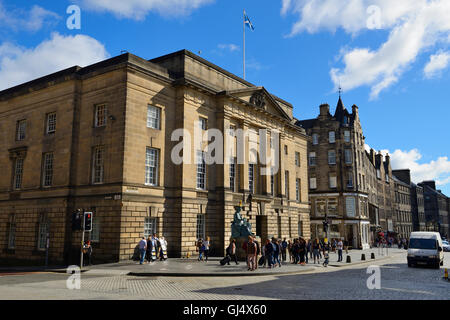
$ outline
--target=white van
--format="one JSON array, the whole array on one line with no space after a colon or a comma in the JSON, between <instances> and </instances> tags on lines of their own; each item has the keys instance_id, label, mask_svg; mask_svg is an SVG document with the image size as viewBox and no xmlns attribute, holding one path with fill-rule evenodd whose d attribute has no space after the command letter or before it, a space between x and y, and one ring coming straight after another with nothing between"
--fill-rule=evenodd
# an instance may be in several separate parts
<instances>
[{"instance_id":1,"label":"white van","mask_svg":"<svg viewBox=\"0 0 450 320\"><path fill-rule=\"evenodd\" d=\"M444 256L443 249L443 245L441 237L438 232L412 232L410 236L407 259L408 263L408 267L421 264L426 265L431 265L438 269L443 263Z\"/></svg>"}]
</instances>

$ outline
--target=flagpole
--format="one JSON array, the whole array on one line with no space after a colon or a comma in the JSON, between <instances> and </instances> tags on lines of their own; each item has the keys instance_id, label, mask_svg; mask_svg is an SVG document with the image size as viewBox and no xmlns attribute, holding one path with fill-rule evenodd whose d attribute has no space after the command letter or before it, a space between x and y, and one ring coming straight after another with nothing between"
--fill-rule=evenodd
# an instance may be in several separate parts
<instances>
[{"instance_id":1,"label":"flagpole","mask_svg":"<svg viewBox=\"0 0 450 320\"><path fill-rule=\"evenodd\" d=\"M244 81L246 77L245 68L245 36L245 8L243 11L243 75Z\"/></svg>"}]
</instances>

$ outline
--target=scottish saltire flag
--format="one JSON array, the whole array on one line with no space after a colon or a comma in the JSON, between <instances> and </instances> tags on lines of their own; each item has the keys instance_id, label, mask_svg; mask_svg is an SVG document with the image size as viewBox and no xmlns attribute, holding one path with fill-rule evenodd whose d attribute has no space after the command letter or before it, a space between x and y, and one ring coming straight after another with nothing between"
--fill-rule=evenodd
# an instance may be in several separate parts
<instances>
[{"instance_id":1,"label":"scottish saltire flag","mask_svg":"<svg viewBox=\"0 0 450 320\"><path fill-rule=\"evenodd\" d=\"M244 10L244 22L246 26L252 30L254 30L255 29L250 20L246 14Z\"/></svg>"}]
</instances>

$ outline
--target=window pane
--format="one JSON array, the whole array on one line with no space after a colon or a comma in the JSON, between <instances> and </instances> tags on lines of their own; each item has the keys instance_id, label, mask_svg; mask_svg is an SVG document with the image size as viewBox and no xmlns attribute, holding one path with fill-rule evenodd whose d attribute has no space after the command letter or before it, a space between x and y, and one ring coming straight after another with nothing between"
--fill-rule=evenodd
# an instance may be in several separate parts
<instances>
[{"instance_id":1,"label":"window pane","mask_svg":"<svg viewBox=\"0 0 450 320\"><path fill-rule=\"evenodd\" d=\"M158 175L159 169L158 171L159 159L159 150L147 147L146 152L145 173L145 184L151 185L155 186L158 185Z\"/></svg>"},{"instance_id":2,"label":"window pane","mask_svg":"<svg viewBox=\"0 0 450 320\"><path fill-rule=\"evenodd\" d=\"M56 131L56 113L52 113L47 115L47 127L46 134L53 133Z\"/></svg>"},{"instance_id":3,"label":"window pane","mask_svg":"<svg viewBox=\"0 0 450 320\"><path fill-rule=\"evenodd\" d=\"M330 143L334 143L335 141L335 133L334 131L330 131L329 134L329 141Z\"/></svg>"},{"instance_id":4,"label":"window pane","mask_svg":"<svg viewBox=\"0 0 450 320\"><path fill-rule=\"evenodd\" d=\"M231 158L231 161L229 169L230 181L230 187L231 191L235 192L235 158Z\"/></svg>"},{"instance_id":5,"label":"window pane","mask_svg":"<svg viewBox=\"0 0 450 320\"><path fill-rule=\"evenodd\" d=\"M10 223L9 231L8 244L8 248L10 249L14 249L15 247L15 239L16 227L15 223Z\"/></svg>"},{"instance_id":6,"label":"window pane","mask_svg":"<svg viewBox=\"0 0 450 320\"><path fill-rule=\"evenodd\" d=\"M313 144L316 145L318 144L318 134L313 134L312 136Z\"/></svg>"},{"instance_id":7,"label":"window pane","mask_svg":"<svg viewBox=\"0 0 450 320\"><path fill-rule=\"evenodd\" d=\"M17 158L15 163L14 182L14 188L16 189L20 189L22 185L23 164L24 159L22 158Z\"/></svg>"},{"instance_id":8,"label":"window pane","mask_svg":"<svg viewBox=\"0 0 450 320\"><path fill-rule=\"evenodd\" d=\"M95 111L95 126L98 127L104 126L106 125L106 121L107 109L106 105L97 105Z\"/></svg>"},{"instance_id":9,"label":"window pane","mask_svg":"<svg viewBox=\"0 0 450 320\"><path fill-rule=\"evenodd\" d=\"M45 250L46 248L46 244L48 228L48 223L46 222L42 222L40 223L39 224L38 245L38 249L41 250Z\"/></svg>"},{"instance_id":10,"label":"window pane","mask_svg":"<svg viewBox=\"0 0 450 320\"><path fill-rule=\"evenodd\" d=\"M345 149L345 161L347 164L351 164L352 162L352 154L350 149Z\"/></svg>"},{"instance_id":11,"label":"window pane","mask_svg":"<svg viewBox=\"0 0 450 320\"><path fill-rule=\"evenodd\" d=\"M22 121L18 121L17 126L16 139L19 141L24 140L26 136L26 120L20 120Z\"/></svg>"},{"instance_id":12,"label":"window pane","mask_svg":"<svg viewBox=\"0 0 450 320\"><path fill-rule=\"evenodd\" d=\"M336 164L336 154L335 150L329 150L328 153L328 163L331 164Z\"/></svg>"},{"instance_id":13,"label":"window pane","mask_svg":"<svg viewBox=\"0 0 450 320\"><path fill-rule=\"evenodd\" d=\"M204 153L202 151L198 151L196 160L197 166L197 188L200 189L205 190L206 188L206 166L204 157Z\"/></svg>"},{"instance_id":14,"label":"window pane","mask_svg":"<svg viewBox=\"0 0 450 320\"><path fill-rule=\"evenodd\" d=\"M157 218L150 217L146 217L144 221L144 237L147 238L152 235L152 234L157 233Z\"/></svg>"},{"instance_id":15,"label":"window pane","mask_svg":"<svg viewBox=\"0 0 450 320\"><path fill-rule=\"evenodd\" d=\"M104 151L103 147L96 147L95 149L94 147L93 166L93 183L101 183L103 182L104 168Z\"/></svg>"},{"instance_id":16,"label":"window pane","mask_svg":"<svg viewBox=\"0 0 450 320\"><path fill-rule=\"evenodd\" d=\"M250 193L254 193L254 164L249 164L249 191Z\"/></svg>"},{"instance_id":17,"label":"window pane","mask_svg":"<svg viewBox=\"0 0 450 320\"><path fill-rule=\"evenodd\" d=\"M287 171L285 171L285 192L286 198L290 199L289 198L289 172Z\"/></svg>"},{"instance_id":18,"label":"window pane","mask_svg":"<svg viewBox=\"0 0 450 320\"><path fill-rule=\"evenodd\" d=\"M347 197L346 200L346 208L347 216L352 217L356 216L355 215L355 198L353 197Z\"/></svg>"},{"instance_id":19,"label":"window pane","mask_svg":"<svg viewBox=\"0 0 450 320\"><path fill-rule=\"evenodd\" d=\"M344 141L346 142L350 142L350 131L344 131Z\"/></svg>"},{"instance_id":20,"label":"window pane","mask_svg":"<svg viewBox=\"0 0 450 320\"><path fill-rule=\"evenodd\" d=\"M149 104L148 108L147 119L147 127L155 129L160 129L160 119L161 109L157 107L151 106Z\"/></svg>"},{"instance_id":21,"label":"window pane","mask_svg":"<svg viewBox=\"0 0 450 320\"><path fill-rule=\"evenodd\" d=\"M312 166L316 165L316 153L314 152L310 152L309 157L309 165Z\"/></svg>"},{"instance_id":22,"label":"window pane","mask_svg":"<svg viewBox=\"0 0 450 320\"><path fill-rule=\"evenodd\" d=\"M99 236L100 232L100 224L97 219L96 221L95 218L92 223L92 230L90 233L90 240L96 242L98 242L100 238Z\"/></svg>"},{"instance_id":23,"label":"window pane","mask_svg":"<svg viewBox=\"0 0 450 320\"><path fill-rule=\"evenodd\" d=\"M43 175L43 186L50 186L52 185L53 171L53 153L46 153L44 156Z\"/></svg>"},{"instance_id":24,"label":"window pane","mask_svg":"<svg viewBox=\"0 0 450 320\"><path fill-rule=\"evenodd\" d=\"M197 214L197 222L196 235L197 239L205 239L205 215L203 214Z\"/></svg>"},{"instance_id":25,"label":"window pane","mask_svg":"<svg viewBox=\"0 0 450 320\"><path fill-rule=\"evenodd\" d=\"M316 178L310 178L310 189L315 189L316 187Z\"/></svg>"}]
</instances>

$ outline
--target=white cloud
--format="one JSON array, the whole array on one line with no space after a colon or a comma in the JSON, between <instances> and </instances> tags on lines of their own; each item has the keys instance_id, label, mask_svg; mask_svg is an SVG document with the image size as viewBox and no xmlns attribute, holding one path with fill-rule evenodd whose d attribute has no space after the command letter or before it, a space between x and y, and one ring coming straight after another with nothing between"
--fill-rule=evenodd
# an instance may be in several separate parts
<instances>
[{"instance_id":1,"label":"white cloud","mask_svg":"<svg viewBox=\"0 0 450 320\"><path fill-rule=\"evenodd\" d=\"M228 50L232 52L237 51L241 48L237 45L233 44L220 44L219 43L218 48L224 50Z\"/></svg>"},{"instance_id":2,"label":"white cloud","mask_svg":"<svg viewBox=\"0 0 450 320\"><path fill-rule=\"evenodd\" d=\"M85 35L67 36L63 36L57 33L53 33L51 39L43 41L36 48L23 48L10 43L2 43L0 46L0 90L2 90L34 79L75 65L84 66L106 59L109 55L103 45L95 39Z\"/></svg>"},{"instance_id":3,"label":"white cloud","mask_svg":"<svg viewBox=\"0 0 450 320\"><path fill-rule=\"evenodd\" d=\"M435 160L433 160L428 163L418 163L422 158L422 156L418 149L413 149L409 151L404 151L397 149L390 155L392 169L403 169L408 168L411 170L412 180L417 183L426 180L436 180L436 185L445 185L450 183L450 161L447 156L443 156L439 157Z\"/></svg>"},{"instance_id":4,"label":"white cloud","mask_svg":"<svg viewBox=\"0 0 450 320\"><path fill-rule=\"evenodd\" d=\"M425 67L424 70L424 74L426 78L432 78L438 75L440 71L441 71L447 68L450 62L450 52L440 52L436 54L431 56L429 61Z\"/></svg>"},{"instance_id":5,"label":"white cloud","mask_svg":"<svg viewBox=\"0 0 450 320\"><path fill-rule=\"evenodd\" d=\"M53 12L47 10L39 6L35 5L28 12L22 9L8 10L3 6L2 2L0 2L0 27L5 28L15 31L23 30L28 31L35 32L41 29L45 24L50 25L61 19L59 15Z\"/></svg>"},{"instance_id":6,"label":"white cloud","mask_svg":"<svg viewBox=\"0 0 450 320\"><path fill-rule=\"evenodd\" d=\"M302 32L314 33L323 30L334 32L339 28L356 37L359 33L369 31L374 28L388 30L389 35L386 41L379 47L375 49L367 48L354 48L341 51L341 57L344 68L331 68L330 75L337 89L339 82L346 91L362 86L371 86L371 100L379 96L380 92L388 88L400 80L402 74L412 66L418 55L437 46L441 42L448 42L450 35L450 1L446 0L343 0L339 1L331 0L282 0L281 14L291 13L300 15L299 19L291 28L290 37Z\"/></svg>"},{"instance_id":7,"label":"white cloud","mask_svg":"<svg viewBox=\"0 0 450 320\"><path fill-rule=\"evenodd\" d=\"M396 149L392 154L388 149L378 150L383 156L383 160L388 153L390 157L391 166L393 170L400 169L410 169L411 171L412 180L417 183L427 180L435 180L437 185L442 186L450 184L450 161L447 156L438 157L437 160L433 160L428 163L419 163L422 158L422 155L418 149L414 149L407 151ZM371 147L367 144L365 144L365 151L370 152Z\"/></svg>"},{"instance_id":8,"label":"white cloud","mask_svg":"<svg viewBox=\"0 0 450 320\"><path fill-rule=\"evenodd\" d=\"M186 15L203 5L213 2L215 0L127 0L123 1L111 0L72 0L75 2L80 2L88 9L100 11L107 11L112 13L121 18L129 18L137 20L143 20L150 11L158 12L161 16L175 16Z\"/></svg>"}]
</instances>

